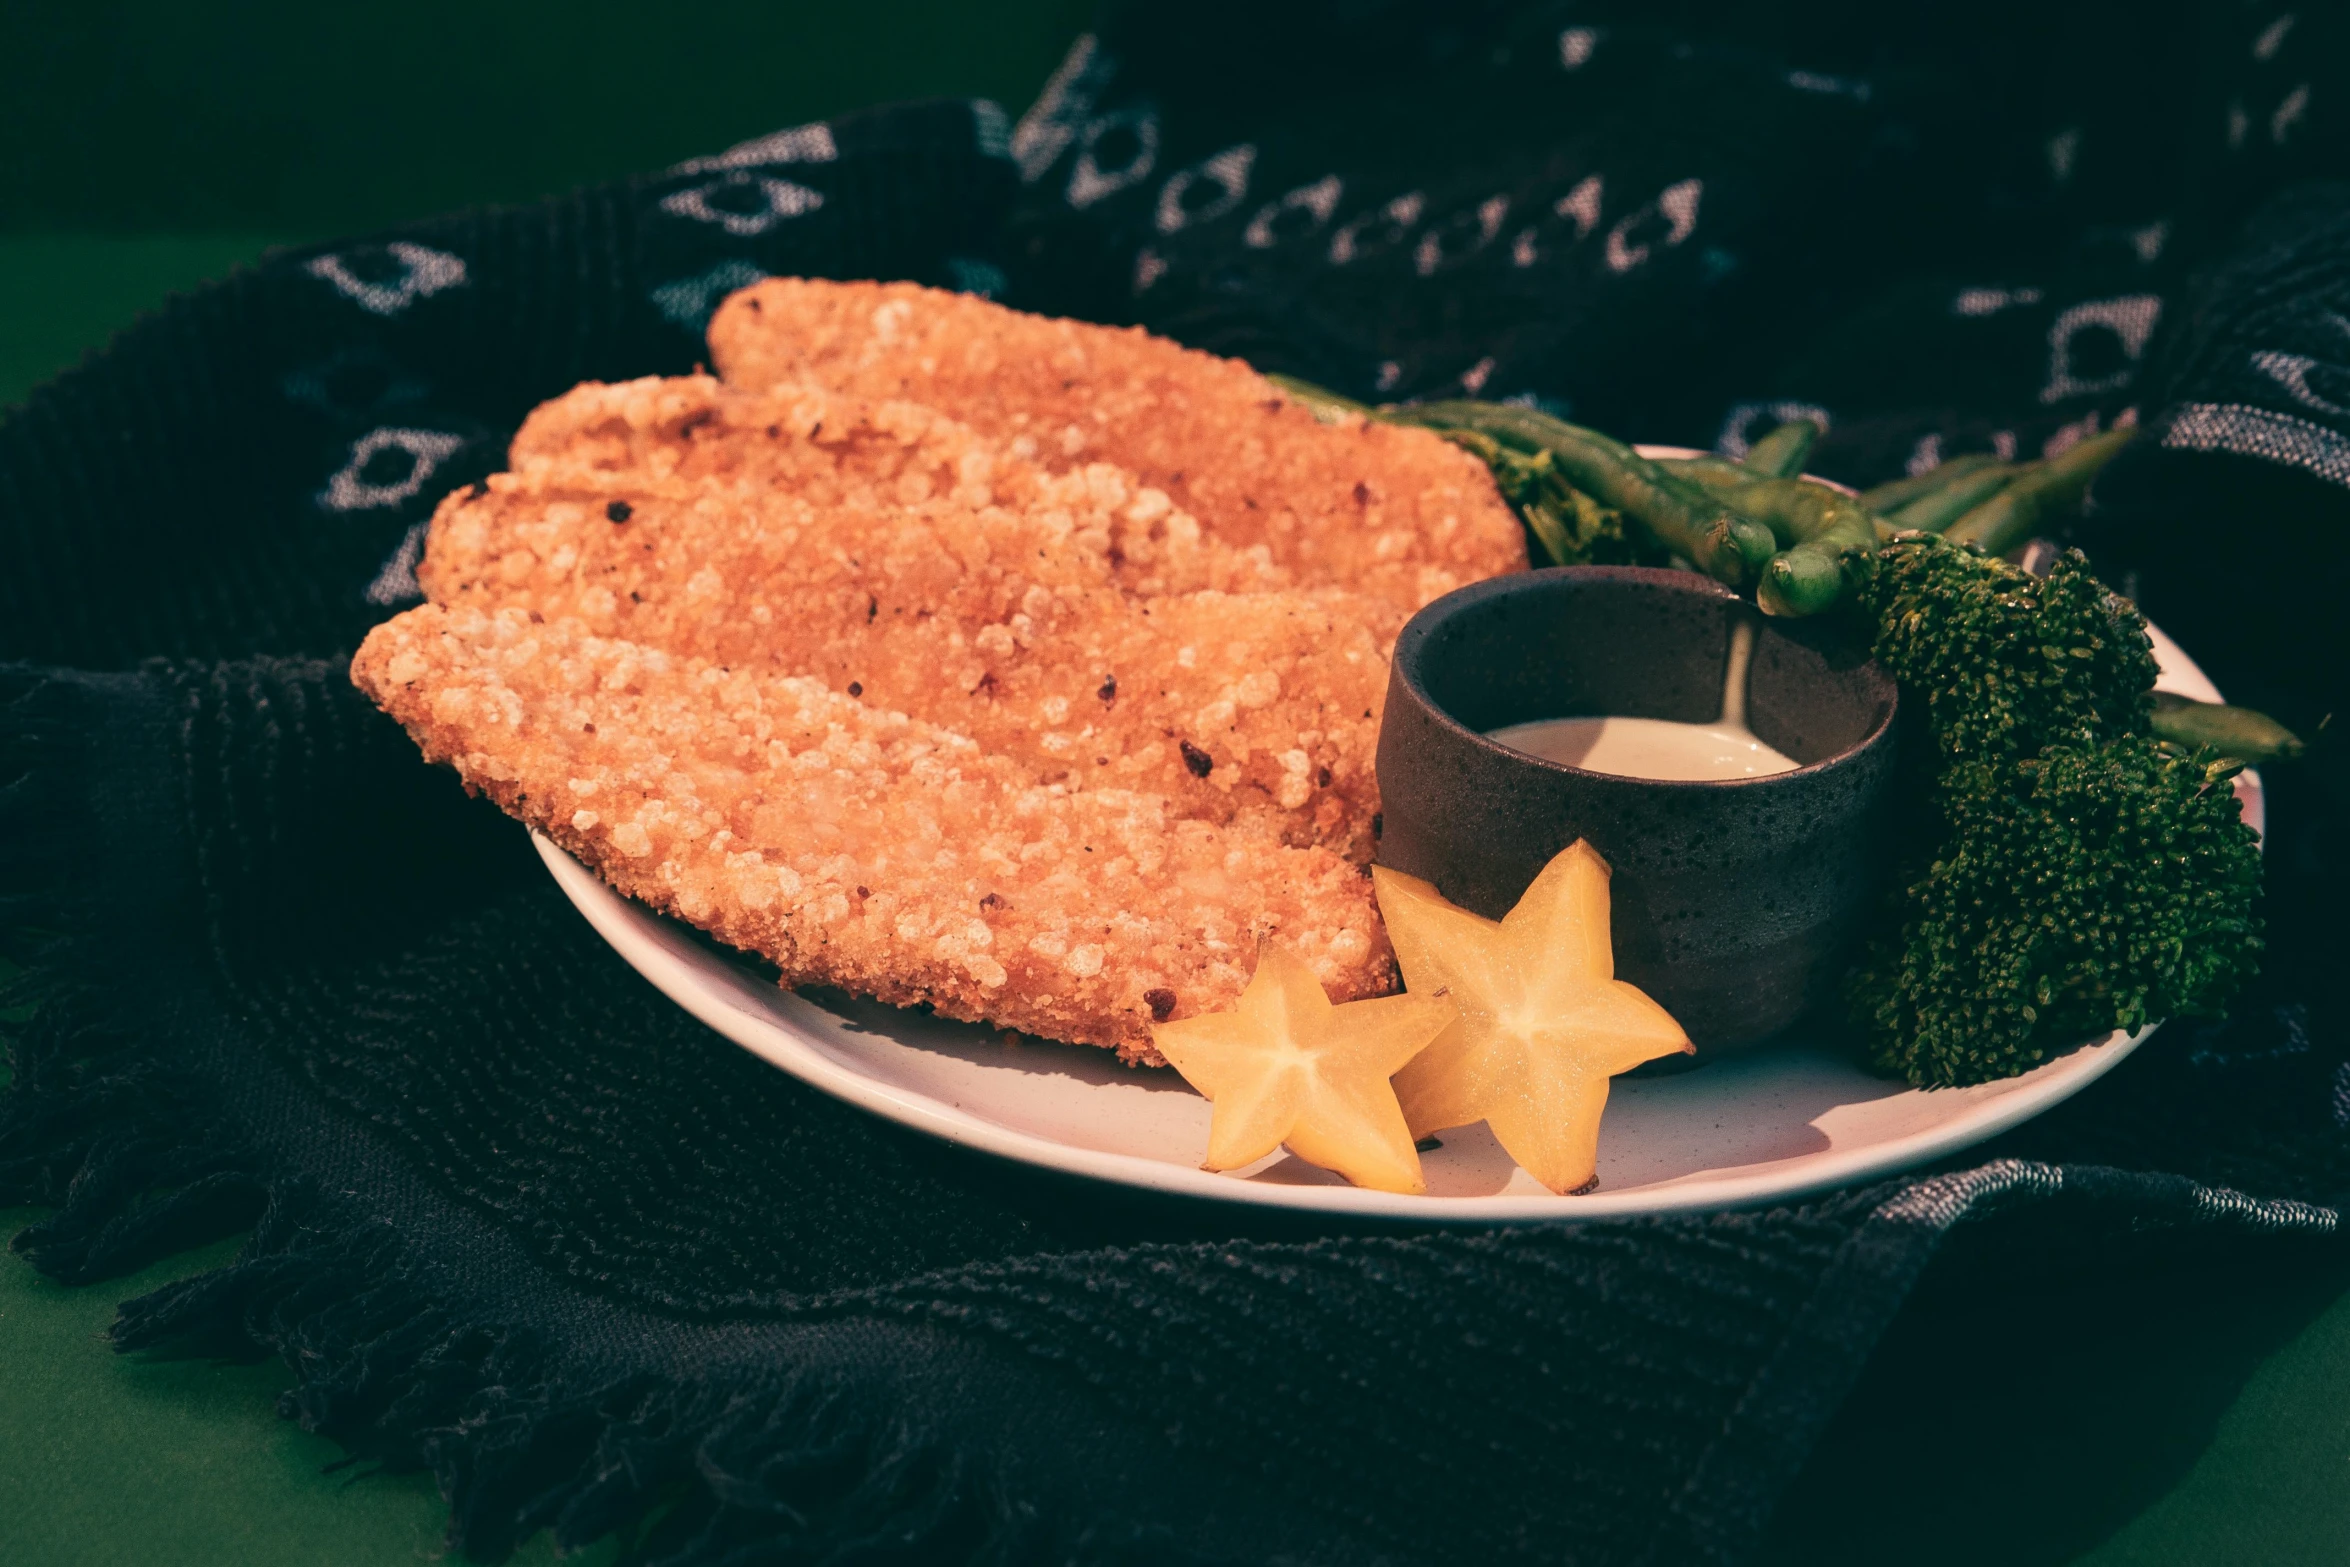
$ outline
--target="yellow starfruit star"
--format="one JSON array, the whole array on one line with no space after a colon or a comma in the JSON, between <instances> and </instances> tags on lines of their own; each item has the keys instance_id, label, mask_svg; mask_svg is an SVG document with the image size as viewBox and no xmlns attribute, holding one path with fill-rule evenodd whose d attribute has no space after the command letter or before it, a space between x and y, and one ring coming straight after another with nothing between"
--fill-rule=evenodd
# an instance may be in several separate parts
<instances>
[{"instance_id":1,"label":"yellow starfruit star","mask_svg":"<svg viewBox=\"0 0 2350 1567\"><path fill-rule=\"evenodd\" d=\"M1410 993L1443 996L1458 1006L1458 1020L1401 1071L1394 1083L1413 1137L1485 1120L1503 1149L1538 1182L1563 1195L1586 1187L1595 1176L1598 1134L1612 1076L1649 1060L1694 1049L1681 1026L1647 993L1614 977L1608 864L1582 839L1552 859L1502 921L1494 922L1451 904L1427 881L1375 866L1376 895Z\"/></svg>"},{"instance_id":2,"label":"yellow starfruit star","mask_svg":"<svg viewBox=\"0 0 2350 1567\"><path fill-rule=\"evenodd\" d=\"M1454 1020L1450 1002L1414 993L1332 1004L1308 964L1285 948L1262 947L1254 974L1233 1010L1152 1026L1153 1041L1163 1056L1214 1106L1205 1169L1218 1172L1247 1166L1285 1144L1295 1156L1336 1172L1358 1186L1408 1194L1426 1190L1419 1160L1390 1078Z\"/></svg>"}]
</instances>

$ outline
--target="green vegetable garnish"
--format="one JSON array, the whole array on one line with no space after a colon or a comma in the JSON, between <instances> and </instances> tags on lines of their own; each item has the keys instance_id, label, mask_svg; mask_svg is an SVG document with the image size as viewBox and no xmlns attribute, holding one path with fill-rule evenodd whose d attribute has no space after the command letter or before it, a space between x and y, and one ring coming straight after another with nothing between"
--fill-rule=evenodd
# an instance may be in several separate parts
<instances>
[{"instance_id":1,"label":"green vegetable garnish","mask_svg":"<svg viewBox=\"0 0 2350 1567\"><path fill-rule=\"evenodd\" d=\"M2047 522L2078 507L2097 471L2135 436L2135 429L2124 427L2080 441L2056 457L2024 468L2001 490L1949 525L1947 536L1962 543L1972 543L1991 555L2001 555L2029 541Z\"/></svg>"},{"instance_id":2,"label":"green vegetable garnish","mask_svg":"<svg viewBox=\"0 0 2350 1567\"><path fill-rule=\"evenodd\" d=\"M1917 530L1940 533L1958 519L2006 489L2018 471L2013 465L1995 462L1971 468L1969 472L1915 498L1888 515L1886 519L1896 531Z\"/></svg>"},{"instance_id":3,"label":"green vegetable garnish","mask_svg":"<svg viewBox=\"0 0 2350 1567\"><path fill-rule=\"evenodd\" d=\"M2140 615L2095 581L2079 551L2065 551L2044 580L1936 536L1911 533L1884 546L1863 598L1877 625L1876 656L1896 677L1925 730L1926 755L1905 805L1905 853L1880 929L1848 981L1847 996L1869 1058L1921 1086L1951 1086L2015 1075L2101 1031L2219 1010L2257 965L2259 854L2228 786L2236 761L2168 745L2149 732L2155 664Z\"/></svg>"},{"instance_id":4,"label":"green vegetable garnish","mask_svg":"<svg viewBox=\"0 0 2350 1567\"><path fill-rule=\"evenodd\" d=\"M2236 764L2132 734L2093 748L2055 747L2036 757L1964 762L1937 779L1932 806L1942 830L1893 899L1898 924L1869 948L1848 982L1847 997L1873 1063L1920 1086L1957 1086L2016 1075L2109 1029L2134 1029L2166 1018L2217 1015L2255 968L2263 942L2253 908L2260 886L2259 852L2227 782Z\"/></svg>"},{"instance_id":5,"label":"green vegetable garnish","mask_svg":"<svg viewBox=\"0 0 2350 1567\"><path fill-rule=\"evenodd\" d=\"M1999 463L1999 459L1990 453L1973 453L1954 457L1924 472L1877 486L1860 494L1862 503L1877 514L1889 517L1899 508L1981 468Z\"/></svg>"},{"instance_id":6,"label":"green vegetable garnish","mask_svg":"<svg viewBox=\"0 0 2350 1567\"><path fill-rule=\"evenodd\" d=\"M2305 753L2304 743L2295 733L2265 714L2251 709L2199 701L2172 693L2156 692L2151 722L2152 730L2157 736L2181 745L2209 747L2217 753L2252 766L2299 759Z\"/></svg>"},{"instance_id":7,"label":"green vegetable garnish","mask_svg":"<svg viewBox=\"0 0 2350 1567\"><path fill-rule=\"evenodd\" d=\"M1809 419L1800 419L1781 424L1750 447L1741 463L1755 475L1772 478L1792 478L1801 474L1811 448L1821 432L1819 424Z\"/></svg>"}]
</instances>

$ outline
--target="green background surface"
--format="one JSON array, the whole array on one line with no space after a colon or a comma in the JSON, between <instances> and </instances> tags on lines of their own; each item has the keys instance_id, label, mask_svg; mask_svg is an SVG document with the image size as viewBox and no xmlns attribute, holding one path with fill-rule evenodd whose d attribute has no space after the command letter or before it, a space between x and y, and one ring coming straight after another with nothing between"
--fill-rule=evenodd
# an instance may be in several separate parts
<instances>
[{"instance_id":1,"label":"green background surface","mask_svg":"<svg viewBox=\"0 0 2350 1567\"><path fill-rule=\"evenodd\" d=\"M279 244L381 226L472 201L517 199L654 166L865 103L937 94L991 95L1017 111L1041 82L1088 9L1075 3L641 6L415 0L399 8L247 2L194 8L147 0L43 6L0 0L0 405L11 403L162 300ZM2350 1563L2350 1299L2337 1266L2264 1260L2051 1286L2038 1300L1951 1301L1904 1320L1789 1502L1769 1552L1774 1562L2027 1562L2102 1567ZM230 1242L104 1286L65 1289L0 1259L0 1564L392 1564L436 1559L446 1514L428 1479L329 1470L340 1450L274 1414L287 1368L117 1357L100 1338L115 1301L226 1259ZM2069 1412L2020 1431L2007 1403L2028 1384ZM619 1555L610 1542L574 1560L601 1563ZM37 1215L0 1212L0 1234ZM517 1561L553 1557L542 1536Z\"/></svg>"}]
</instances>

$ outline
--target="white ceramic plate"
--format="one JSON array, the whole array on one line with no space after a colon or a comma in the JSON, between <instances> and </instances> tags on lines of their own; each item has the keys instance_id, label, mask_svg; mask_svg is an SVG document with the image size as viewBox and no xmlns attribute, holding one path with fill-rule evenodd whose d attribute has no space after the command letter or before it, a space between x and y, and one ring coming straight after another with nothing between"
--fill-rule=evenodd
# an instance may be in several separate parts
<instances>
[{"instance_id":1,"label":"white ceramic plate","mask_svg":"<svg viewBox=\"0 0 2350 1567\"><path fill-rule=\"evenodd\" d=\"M953 1143L1058 1171L1155 1191L1229 1202L1421 1222L1519 1222L1726 1208L1771 1203L1880 1176L1935 1159L1996 1135L2078 1092L2119 1063L2146 1035L2114 1033L2015 1079L1963 1089L1920 1091L1865 1074L1834 1050L1798 1039L1666 1077L1617 1080L1602 1129L1597 1189L1572 1198L1553 1195L1516 1168L1483 1126L1442 1132L1442 1148L1422 1154L1429 1193L1410 1197L1356 1188L1281 1151L1237 1173L1201 1171L1211 1107L1172 1072L1126 1069L1097 1047L1001 1043L996 1031L828 994L820 998L784 991L680 925L620 895L550 841L534 839L561 889L631 966L704 1023L778 1067L833 1096ZM2218 692L2172 641L2154 632L2162 689L2216 701ZM2239 780L2247 820L2259 830L2264 810L2256 775Z\"/></svg>"}]
</instances>

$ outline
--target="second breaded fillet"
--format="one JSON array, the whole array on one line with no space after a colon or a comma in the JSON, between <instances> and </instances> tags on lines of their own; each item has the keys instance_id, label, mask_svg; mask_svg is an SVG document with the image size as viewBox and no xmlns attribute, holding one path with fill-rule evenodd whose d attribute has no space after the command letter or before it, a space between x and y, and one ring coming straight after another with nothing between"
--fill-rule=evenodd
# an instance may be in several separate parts
<instances>
[{"instance_id":1,"label":"second breaded fillet","mask_svg":"<svg viewBox=\"0 0 2350 1567\"><path fill-rule=\"evenodd\" d=\"M1063 1040L1114 1046L1125 1059L1154 1063L1149 1024L1228 1007L1246 984L1260 939L1275 939L1305 957L1335 1000L1390 992L1393 961L1362 869L1325 850L1289 848L1170 817L1163 798L1124 790L1075 791L1038 784L1018 766L950 732L837 695L813 680L729 669L590 634L578 623L426 605L374 628L354 661L353 680L468 785L554 839L622 891L776 962L786 985L815 983Z\"/></svg>"},{"instance_id":2,"label":"second breaded fillet","mask_svg":"<svg viewBox=\"0 0 2350 1567\"><path fill-rule=\"evenodd\" d=\"M1213 536L1237 547L1263 546L1305 586L1341 586L1382 599L1406 614L1457 586L1528 566L1522 530L1480 461L1427 431L1359 420L1326 426L1250 368L1145 333L1017 312L975 297L902 283L769 279L732 294L717 310L708 333L713 360L726 381L749 388L808 381L868 399L914 399L1054 465L1104 459L1125 468L1197 517Z\"/></svg>"},{"instance_id":3,"label":"second breaded fillet","mask_svg":"<svg viewBox=\"0 0 2350 1567\"><path fill-rule=\"evenodd\" d=\"M1115 470L1050 478L1002 460L942 417L902 404L870 409L822 393L744 395L693 378L580 389L539 411L515 446L518 471L447 499L435 516L420 577L434 602L580 619L591 632L733 666L812 676L832 690L948 727L1025 764L1041 781L1162 793L1178 816L1255 825L1286 843L1320 843L1367 861L1378 807L1373 757L1393 616L1372 601L1339 592L1131 594L1114 585L1134 579L1196 581L1224 570L1187 530L1166 531L1163 499L1138 511Z\"/></svg>"}]
</instances>

